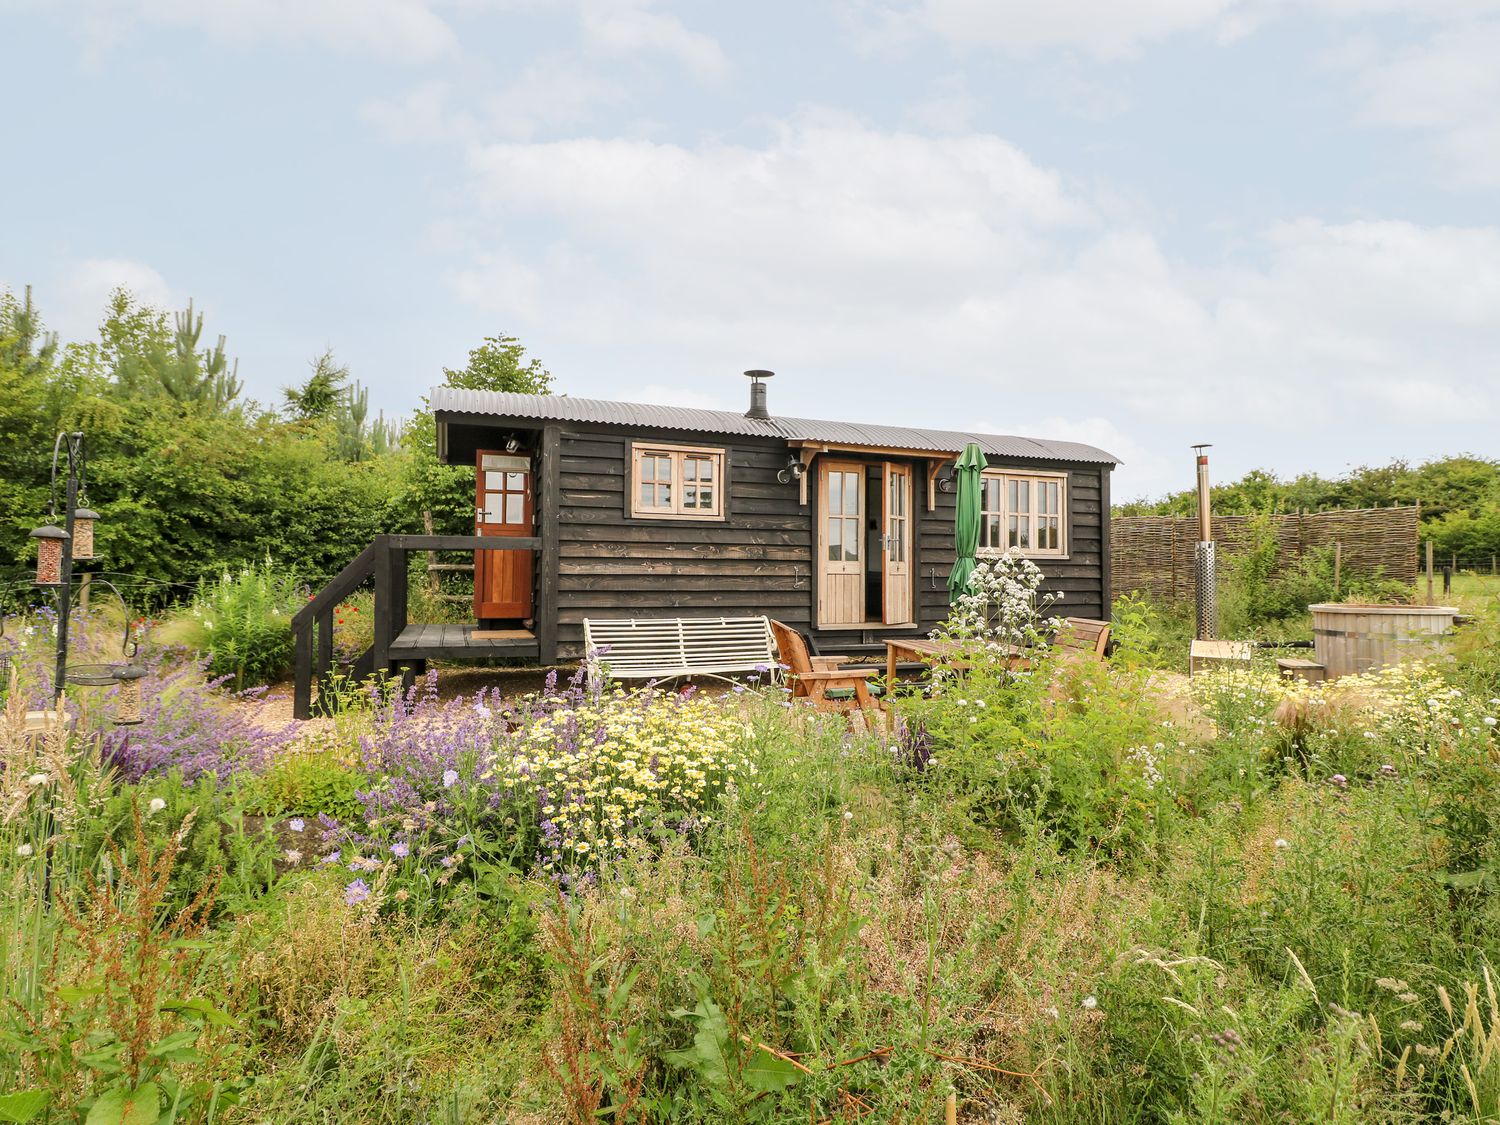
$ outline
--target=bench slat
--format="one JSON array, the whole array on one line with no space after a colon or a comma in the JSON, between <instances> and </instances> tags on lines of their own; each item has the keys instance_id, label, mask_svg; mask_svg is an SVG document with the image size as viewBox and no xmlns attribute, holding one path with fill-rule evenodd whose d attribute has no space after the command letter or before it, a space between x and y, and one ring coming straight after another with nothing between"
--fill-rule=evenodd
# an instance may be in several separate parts
<instances>
[{"instance_id":1,"label":"bench slat","mask_svg":"<svg viewBox=\"0 0 1500 1125\"><path fill-rule=\"evenodd\" d=\"M695 675L717 675L730 672L747 672L776 667L777 656L770 624L766 618L584 619L585 644L591 669L605 669L616 679L674 678Z\"/></svg>"}]
</instances>

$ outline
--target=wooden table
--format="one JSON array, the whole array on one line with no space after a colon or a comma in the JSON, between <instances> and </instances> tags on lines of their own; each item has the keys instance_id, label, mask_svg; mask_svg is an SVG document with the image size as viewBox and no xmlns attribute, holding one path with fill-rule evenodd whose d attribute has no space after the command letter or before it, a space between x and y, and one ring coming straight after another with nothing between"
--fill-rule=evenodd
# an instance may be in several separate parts
<instances>
[{"instance_id":1,"label":"wooden table","mask_svg":"<svg viewBox=\"0 0 1500 1125\"><path fill-rule=\"evenodd\" d=\"M888 639L884 642L887 649L887 680L888 688L894 687L897 663L902 657L928 665L942 664L954 668L967 668L967 660L957 659L963 653L963 646L953 641L915 637ZM1010 669L1015 670L1029 668L1029 659L1027 651L1017 646L1006 646L1006 652L1010 659Z\"/></svg>"},{"instance_id":2,"label":"wooden table","mask_svg":"<svg viewBox=\"0 0 1500 1125\"><path fill-rule=\"evenodd\" d=\"M1190 676L1198 672L1213 669L1228 668L1248 671L1251 666L1252 647L1248 642L1207 639L1193 639L1190 644Z\"/></svg>"},{"instance_id":3,"label":"wooden table","mask_svg":"<svg viewBox=\"0 0 1500 1125\"><path fill-rule=\"evenodd\" d=\"M953 657L961 648L953 642L913 637L884 640L887 650L887 684L888 690L894 687L898 661L902 658L910 659L929 665L942 662L945 657Z\"/></svg>"}]
</instances>

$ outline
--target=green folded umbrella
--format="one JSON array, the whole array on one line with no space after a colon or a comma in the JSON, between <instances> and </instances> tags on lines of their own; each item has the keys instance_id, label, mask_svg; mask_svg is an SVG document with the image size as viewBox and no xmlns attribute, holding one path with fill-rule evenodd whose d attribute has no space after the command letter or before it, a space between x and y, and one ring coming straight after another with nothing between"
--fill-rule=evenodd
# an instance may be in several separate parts
<instances>
[{"instance_id":1,"label":"green folded umbrella","mask_svg":"<svg viewBox=\"0 0 1500 1125\"><path fill-rule=\"evenodd\" d=\"M987 458L977 443L968 443L955 464L956 491L955 536L957 558L948 580L951 605L965 592L971 575L975 568L981 518L982 474L987 465Z\"/></svg>"}]
</instances>

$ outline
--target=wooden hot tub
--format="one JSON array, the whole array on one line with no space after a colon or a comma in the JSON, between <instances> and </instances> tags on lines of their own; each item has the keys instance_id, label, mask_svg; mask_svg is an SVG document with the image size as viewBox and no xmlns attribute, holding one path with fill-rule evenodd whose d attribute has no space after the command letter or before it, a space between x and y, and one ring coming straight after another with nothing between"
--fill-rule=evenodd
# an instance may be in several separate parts
<instances>
[{"instance_id":1,"label":"wooden hot tub","mask_svg":"<svg viewBox=\"0 0 1500 1125\"><path fill-rule=\"evenodd\" d=\"M1379 667L1441 655L1453 630L1459 611L1452 607L1430 606L1326 603L1309 606L1313 619L1314 645L1318 662L1325 666L1328 678L1360 673Z\"/></svg>"}]
</instances>

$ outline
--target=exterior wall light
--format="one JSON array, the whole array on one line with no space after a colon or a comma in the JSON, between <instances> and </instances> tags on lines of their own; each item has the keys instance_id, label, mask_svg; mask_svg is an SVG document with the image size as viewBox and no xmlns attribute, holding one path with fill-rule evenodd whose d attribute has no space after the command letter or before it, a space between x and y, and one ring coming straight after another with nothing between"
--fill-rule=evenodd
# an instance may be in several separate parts
<instances>
[{"instance_id":1,"label":"exterior wall light","mask_svg":"<svg viewBox=\"0 0 1500 1125\"><path fill-rule=\"evenodd\" d=\"M784 485L801 480L805 473L806 467L798 457L793 456L788 459L786 466L777 473L777 480Z\"/></svg>"}]
</instances>

